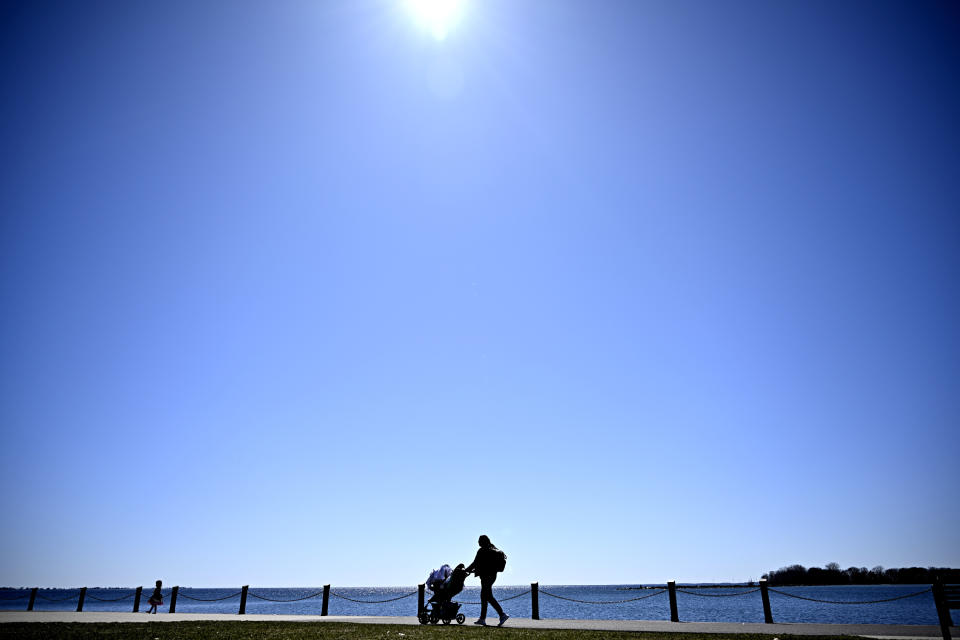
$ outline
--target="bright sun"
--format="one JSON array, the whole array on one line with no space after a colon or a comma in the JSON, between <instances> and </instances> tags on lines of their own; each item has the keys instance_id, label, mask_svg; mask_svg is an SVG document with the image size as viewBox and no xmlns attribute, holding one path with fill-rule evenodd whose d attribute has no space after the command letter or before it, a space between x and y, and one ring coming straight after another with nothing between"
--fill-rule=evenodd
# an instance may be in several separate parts
<instances>
[{"instance_id":1,"label":"bright sun","mask_svg":"<svg viewBox=\"0 0 960 640\"><path fill-rule=\"evenodd\" d=\"M463 0L406 0L412 13L420 25L430 31L436 40L444 40L450 31L460 19L463 7Z\"/></svg>"}]
</instances>

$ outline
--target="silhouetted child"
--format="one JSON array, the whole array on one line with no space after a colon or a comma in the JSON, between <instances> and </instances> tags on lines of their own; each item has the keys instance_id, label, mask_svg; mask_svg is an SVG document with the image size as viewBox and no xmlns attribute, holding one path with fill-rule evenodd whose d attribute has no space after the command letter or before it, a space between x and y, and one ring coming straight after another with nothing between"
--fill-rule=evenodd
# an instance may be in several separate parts
<instances>
[{"instance_id":1,"label":"silhouetted child","mask_svg":"<svg viewBox=\"0 0 960 640\"><path fill-rule=\"evenodd\" d=\"M156 580L156 586L151 596L148 601L150 608L146 613L151 613L156 614L158 605L163 604L162 594L161 590L162 586L162 580Z\"/></svg>"}]
</instances>

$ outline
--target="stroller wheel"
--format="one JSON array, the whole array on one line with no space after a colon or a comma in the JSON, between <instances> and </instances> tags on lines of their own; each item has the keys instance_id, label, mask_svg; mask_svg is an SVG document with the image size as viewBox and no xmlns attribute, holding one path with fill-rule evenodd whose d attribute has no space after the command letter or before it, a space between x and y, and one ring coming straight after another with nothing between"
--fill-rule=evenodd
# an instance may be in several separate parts
<instances>
[{"instance_id":1,"label":"stroller wheel","mask_svg":"<svg viewBox=\"0 0 960 640\"><path fill-rule=\"evenodd\" d=\"M443 618L442 621L444 625L450 625L452 620L449 618Z\"/></svg>"},{"instance_id":2,"label":"stroller wheel","mask_svg":"<svg viewBox=\"0 0 960 640\"><path fill-rule=\"evenodd\" d=\"M429 616L429 622L434 625L438 623L440 618L439 619L439 614L434 612L431 612Z\"/></svg>"},{"instance_id":3,"label":"stroller wheel","mask_svg":"<svg viewBox=\"0 0 960 640\"><path fill-rule=\"evenodd\" d=\"M459 613L458 615L457 613L456 619L457 623L462 625L465 621L465 616L463 613Z\"/></svg>"},{"instance_id":4,"label":"stroller wheel","mask_svg":"<svg viewBox=\"0 0 960 640\"><path fill-rule=\"evenodd\" d=\"M427 613L426 612L422 612L418 614L418 620L420 624L424 625L428 623L429 621L429 617Z\"/></svg>"}]
</instances>

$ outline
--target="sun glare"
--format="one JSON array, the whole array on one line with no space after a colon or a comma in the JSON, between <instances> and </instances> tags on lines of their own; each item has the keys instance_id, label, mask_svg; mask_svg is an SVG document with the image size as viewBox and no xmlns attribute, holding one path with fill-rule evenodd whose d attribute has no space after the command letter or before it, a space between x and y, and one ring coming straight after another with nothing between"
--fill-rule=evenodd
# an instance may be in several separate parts
<instances>
[{"instance_id":1,"label":"sun glare","mask_svg":"<svg viewBox=\"0 0 960 640\"><path fill-rule=\"evenodd\" d=\"M464 1L460 0L407 0L407 4L418 23L424 28L430 31L434 38L443 41L461 17Z\"/></svg>"}]
</instances>

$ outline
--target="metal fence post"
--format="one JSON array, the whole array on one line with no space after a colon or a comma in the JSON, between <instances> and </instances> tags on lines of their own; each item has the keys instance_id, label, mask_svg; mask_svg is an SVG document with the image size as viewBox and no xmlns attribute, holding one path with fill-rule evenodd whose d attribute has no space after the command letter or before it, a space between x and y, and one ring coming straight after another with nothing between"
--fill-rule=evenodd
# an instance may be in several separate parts
<instances>
[{"instance_id":1,"label":"metal fence post","mask_svg":"<svg viewBox=\"0 0 960 640\"><path fill-rule=\"evenodd\" d=\"M417 613L418 617L424 610L425 594L425 584L418 584L418 606Z\"/></svg>"},{"instance_id":2,"label":"metal fence post","mask_svg":"<svg viewBox=\"0 0 960 640\"><path fill-rule=\"evenodd\" d=\"M77 608L76 611L78 612L82 612L83 606L84 604L87 587L83 587L81 590Z\"/></svg>"},{"instance_id":3,"label":"metal fence post","mask_svg":"<svg viewBox=\"0 0 960 640\"><path fill-rule=\"evenodd\" d=\"M172 589L171 600L169 610L171 614L175 613L177 597L179 588L179 586L174 586Z\"/></svg>"},{"instance_id":4,"label":"metal fence post","mask_svg":"<svg viewBox=\"0 0 960 640\"><path fill-rule=\"evenodd\" d=\"M330 585L326 584L323 588L323 594L322 605L321 616L328 616L328 606L330 589Z\"/></svg>"},{"instance_id":5,"label":"metal fence post","mask_svg":"<svg viewBox=\"0 0 960 640\"><path fill-rule=\"evenodd\" d=\"M27 611L33 611L34 606L36 597L38 590L38 586L32 589L29 601L27 608Z\"/></svg>"},{"instance_id":6,"label":"metal fence post","mask_svg":"<svg viewBox=\"0 0 960 640\"><path fill-rule=\"evenodd\" d=\"M676 586L675 581L668 581L669 598L671 615L671 622L679 622L676 594Z\"/></svg>"},{"instance_id":7,"label":"metal fence post","mask_svg":"<svg viewBox=\"0 0 960 640\"><path fill-rule=\"evenodd\" d=\"M248 590L249 585L242 586L240 604L238 615L244 615L245 612Z\"/></svg>"},{"instance_id":8,"label":"metal fence post","mask_svg":"<svg viewBox=\"0 0 960 640\"><path fill-rule=\"evenodd\" d=\"M951 640L951 636L950 627L952 620L945 596L942 583L939 578L935 578L932 587L934 601L937 612L943 640Z\"/></svg>"},{"instance_id":9,"label":"metal fence post","mask_svg":"<svg viewBox=\"0 0 960 640\"><path fill-rule=\"evenodd\" d=\"M768 591L768 583L766 579L762 579L759 581L765 622L767 624L773 624L773 620Z\"/></svg>"},{"instance_id":10,"label":"metal fence post","mask_svg":"<svg viewBox=\"0 0 960 640\"><path fill-rule=\"evenodd\" d=\"M539 605L539 583L537 582L531 584L531 601L532 619L536 620L540 620Z\"/></svg>"},{"instance_id":11,"label":"metal fence post","mask_svg":"<svg viewBox=\"0 0 960 640\"><path fill-rule=\"evenodd\" d=\"M136 588L133 610L134 613L139 612L140 602L141 602L142 590L144 587L140 586Z\"/></svg>"}]
</instances>

